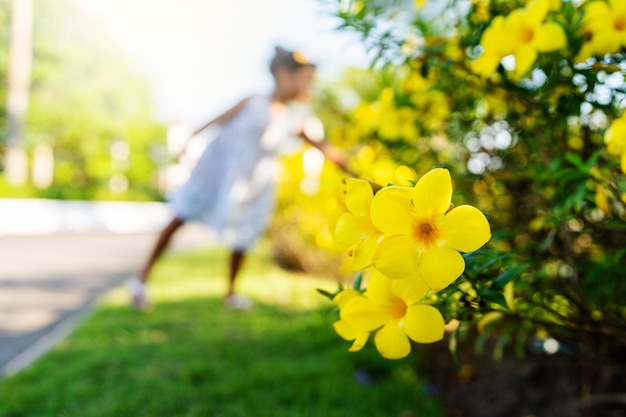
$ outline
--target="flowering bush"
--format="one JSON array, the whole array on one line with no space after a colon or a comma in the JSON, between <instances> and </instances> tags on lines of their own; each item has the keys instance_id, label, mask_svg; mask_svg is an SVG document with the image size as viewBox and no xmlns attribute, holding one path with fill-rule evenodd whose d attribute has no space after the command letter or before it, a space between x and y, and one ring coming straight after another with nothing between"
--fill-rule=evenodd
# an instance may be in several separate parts
<instances>
[{"instance_id":1,"label":"flowering bush","mask_svg":"<svg viewBox=\"0 0 626 417\"><path fill-rule=\"evenodd\" d=\"M414 187L372 187L368 182L360 180L348 180L345 201L347 212L340 217L336 227L337 240L350 248L354 269L360 269L372 266L375 270L364 295L354 290L343 290L334 298L341 311L341 320L335 324L338 334L348 340L355 340L352 350L362 346L368 334L376 330L376 345L382 356L389 358L403 358L411 351L407 337L417 342L426 343L437 341L443 338L444 321L440 311L423 301L430 291L440 291L463 274L465 263L458 251L470 252L479 249L491 236L487 220L477 208L467 205L451 208L452 185L449 173L446 169L434 169L422 177ZM381 188L375 195L374 188Z\"/></svg>"},{"instance_id":2,"label":"flowering bush","mask_svg":"<svg viewBox=\"0 0 626 417\"><path fill-rule=\"evenodd\" d=\"M337 245L349 253L352 269L368 271L358 274L355 287L331 294L341 313L335 328L341 337L354 341L351 350L358 350L372 334L379 353L388 358L404 357L410 350L410 341L431 342L443 338L443 322L459 321L451 337L452 344L475 328L481 341L495 337L495 354L513 342L521 351L531 342L550 338L571 351L586 352L599 361L626 347L626 283L621 272L626 253L626 121L624 114L626 58L626 11L622 1L488 0L419 2L336 0L336 10L344 29L358 31L372 52L373 70L381 80L378 94L364 95L348 116L344 127L332 134L359 145L356 160L391 161L404 172L424 174L393 186L375 187L365 180L351 179L346 182L345 209L334 228ZM376 181L374 164L361 168L361 178ZM455 185L455 208L450 207L451 178Z\"/></svg>"}]
</instances>

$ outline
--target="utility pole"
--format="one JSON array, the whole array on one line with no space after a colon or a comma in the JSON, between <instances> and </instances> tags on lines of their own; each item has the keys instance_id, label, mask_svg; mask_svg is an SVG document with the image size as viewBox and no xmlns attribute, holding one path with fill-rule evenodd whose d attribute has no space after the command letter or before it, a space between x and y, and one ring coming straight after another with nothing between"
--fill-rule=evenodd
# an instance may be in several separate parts
<instances>
[{"instance_id":1,"label":"utility pole","mask_svg":"<svg viewBox=\"0 0 626 417\"><path fill-rule=\"evenodd\" d=\"M8 130L7 150L5 164L5 174L8 181L15 185L23 185L28 179L28 164L26 154L23 148L24 122L28 106L31 73L32 55L33 9L33 0L13 0L12 6L8 76L7 106Z\"/></svg>"}]
</instances>

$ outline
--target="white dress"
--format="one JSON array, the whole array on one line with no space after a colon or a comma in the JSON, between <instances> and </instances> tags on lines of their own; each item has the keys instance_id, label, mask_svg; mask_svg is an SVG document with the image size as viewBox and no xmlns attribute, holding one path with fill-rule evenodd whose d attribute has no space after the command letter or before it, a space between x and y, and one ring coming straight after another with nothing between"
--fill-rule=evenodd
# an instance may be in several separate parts
<instances>
[{"instance_id":1,"label":"white dress","mask_svg":"<svg viewBox=\"0 0 626 417\"><path fill-rule=\"evenodd\" d=\"M270 97L256 96L249 99L235 116L223 125L219 134L206 148L184 185L172 194L170 201L177 217L186 220L203 222L213 230L221 242L235 249L244 250L250 247L265 231L274 207L276 178L278 167L277 157L284 150L293 150L295 141L300 145L303 141L295 136L303 126L304 114L274 107Z\"/></svg>"}]
</instances>

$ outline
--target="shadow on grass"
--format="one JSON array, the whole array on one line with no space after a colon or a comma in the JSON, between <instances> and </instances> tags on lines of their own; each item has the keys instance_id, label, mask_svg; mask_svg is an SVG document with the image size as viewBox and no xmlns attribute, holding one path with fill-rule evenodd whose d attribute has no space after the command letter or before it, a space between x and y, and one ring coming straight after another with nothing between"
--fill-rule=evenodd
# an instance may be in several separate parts
<instances>
[{"instance_id":1,"label":"shadow on grass","mask_svg":"<svg viewBox=\"0 0 626 417\"><path fill-rule=\"evenodd\" d=\"M335 317L328 310L290 311L258 303L252 311L234 311L224 308L220 300L213 298L200 298L161 304L152 313L140 314L122 306L102 306L66 341L25 371L0 383L0 417L37 416L218 416L222 417L249 416L271 417L412 416L428 417L442 415L433 399L425 394L424 384L414 372L415 364L410 360L392 362L383 360L371 348L353 355L346 351L348 345L333 333L331 324Z\"/></svg>"}]
</instances>

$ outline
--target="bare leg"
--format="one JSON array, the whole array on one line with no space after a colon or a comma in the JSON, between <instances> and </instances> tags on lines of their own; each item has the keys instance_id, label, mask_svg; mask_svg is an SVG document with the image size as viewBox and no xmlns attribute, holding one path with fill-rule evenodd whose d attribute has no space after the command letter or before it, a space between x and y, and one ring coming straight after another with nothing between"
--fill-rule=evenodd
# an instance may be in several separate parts
<instances>
[{"instance_id":1,"label":"bare leg","mask_svg":"<svg viewBox=\"0 0 626 417\"><path fill-rule=\"evenodd\" d=\"M167 247L174 233L183 225L185 221L175 216L170 223L163 229L158 238L147 261L142 270L139 277L139 281L142 283L146 283L149 277L150 272L156 262Z\"/></svg>"},{"instance_id":2,"label":"bare leg","mask_svg":"<svg viewBox=\"0 0 626 417\"><path fill-rule=\"evenodd\" d=\"M229 261L229 277L227 297L232 296L235 292L235 282L237 278L244 261L246 253L244 250L240 250L235 249L231 253Z\"/></svg>"}]
</instances>

